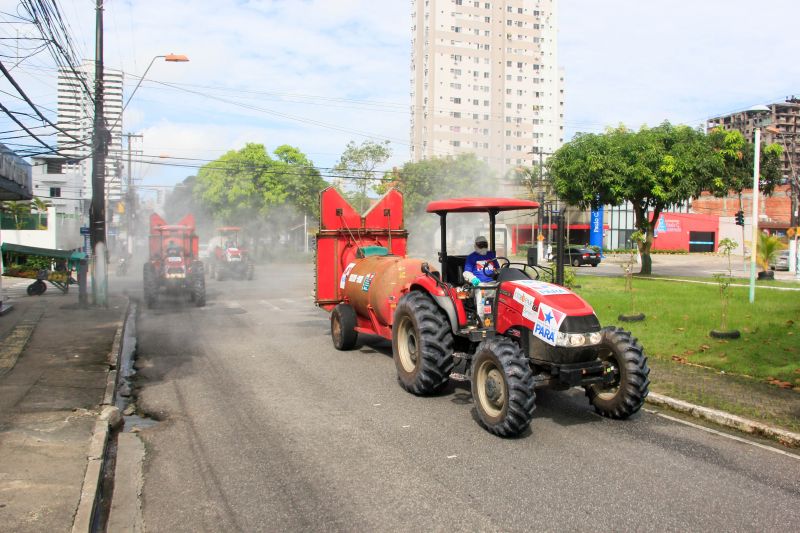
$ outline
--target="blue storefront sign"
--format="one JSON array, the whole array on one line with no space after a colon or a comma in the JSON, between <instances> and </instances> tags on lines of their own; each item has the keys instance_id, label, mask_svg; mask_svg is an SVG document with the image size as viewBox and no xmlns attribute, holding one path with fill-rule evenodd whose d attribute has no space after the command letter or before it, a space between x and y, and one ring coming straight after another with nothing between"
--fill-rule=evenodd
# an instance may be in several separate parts
<instances>
[{"instance_id":1,"label":"blue storefront sign","mask_svg":"<svg viewBox=\"0 0 800 533\"><path fill-rule=\"evenodd\" d=\"M601 206L596 210L591 210L590 233L590 245L602 248L603 244L603 207Z\"/></svg>"}]
</instances>

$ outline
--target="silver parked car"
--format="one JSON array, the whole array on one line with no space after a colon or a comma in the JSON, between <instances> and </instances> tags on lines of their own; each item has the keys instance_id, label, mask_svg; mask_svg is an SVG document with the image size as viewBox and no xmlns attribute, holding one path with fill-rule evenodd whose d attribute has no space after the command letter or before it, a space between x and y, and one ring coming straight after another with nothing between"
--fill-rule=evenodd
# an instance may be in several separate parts
<instances>
[{"instance_id":1,"label":"silver parked car","mask_svg":"<svg viewBox=\"0 0 800 533\"><path fill-rule=\"evenodd\" d=\"M777 253L774 258L770 263L770 269L775 270L789 270L789 250L782 250Z\"/></svg>"}]
</instances>

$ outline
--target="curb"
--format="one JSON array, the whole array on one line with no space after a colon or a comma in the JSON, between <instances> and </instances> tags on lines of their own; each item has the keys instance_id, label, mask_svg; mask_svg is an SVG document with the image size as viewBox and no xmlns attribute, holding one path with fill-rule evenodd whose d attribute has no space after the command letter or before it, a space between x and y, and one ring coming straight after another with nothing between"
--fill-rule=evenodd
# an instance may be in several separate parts
<instances>
[{"instance_id":1,"label":"curb","mask_svg":"<svg viewBox=\"0 0 800 533\"><path fill-rule=\"evenodd\" d=\"M72 533L89 533L95 530L95 521L101 494L103 468L110 434L109 419L101 413L97 418L87 453L88 462L82 486L80 498L73 522ZM107 359L109 368L103 402L99 407L113 406L115 401L119 359L123 348L123 337L126 326L131 316L131 309L136 307L128 300L125 311L118 324L110 352Z\"/></svg>"},{"instance_id":2,"label":"curb","mask_svg":"<svg viewBox=\"0 0 800 533\"><path fill-rule=\"evenodd\" d=\"M704 419L724 427L735 429L750 434L769 438L789 447L800 447L800 434L792 432L747 419L725 412L696 405L656 393L650 392L646 398L646 402L659 406L666 407L676 411Z\"/></svg>"}]
</instances>

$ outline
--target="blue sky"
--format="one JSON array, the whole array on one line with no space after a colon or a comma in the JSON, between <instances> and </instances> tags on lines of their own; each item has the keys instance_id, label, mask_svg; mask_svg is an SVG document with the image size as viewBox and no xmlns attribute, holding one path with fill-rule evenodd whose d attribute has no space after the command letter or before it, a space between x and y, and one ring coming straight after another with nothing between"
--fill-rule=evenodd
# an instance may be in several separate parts
<instances>
[{"instance_id":1,"label":"blue sky","mask_svg":"<svg viewBox=\"0 0 800 533\"><path fill-rule=\"evenodd\" d=\"M349 140L390 140L395 154L386 167L408 160L409 102L410 3L398 0L175 1L163 0L106 0L106 63L128 74L126 86L129 92L154 56L171 52L186 54L191 62L175 64L157 61L126 111L124 130L144 134L143 149L146 158L162 163L202 164L182 158L211 159L248 141L261 142L271 149L285 142L299 147L319 166L332 167ZM800 19L800 4L790 0L568 0L560 0L559 63L566 69L566 138L578 131L598 131L621 122L634 127L668 121L700 125L705 118L800 94L800 41L790 24ZM55 110L55 74L48 56L44 53L25 61L13 72L36 102ZM93 58L94 16L90 0L60 0L81 55ZM171 185L196 170L162 165L140 165L134 168L144 185ZM0 11L16 12L17 1L0 0Z\"/></svg>"}]
</instances>

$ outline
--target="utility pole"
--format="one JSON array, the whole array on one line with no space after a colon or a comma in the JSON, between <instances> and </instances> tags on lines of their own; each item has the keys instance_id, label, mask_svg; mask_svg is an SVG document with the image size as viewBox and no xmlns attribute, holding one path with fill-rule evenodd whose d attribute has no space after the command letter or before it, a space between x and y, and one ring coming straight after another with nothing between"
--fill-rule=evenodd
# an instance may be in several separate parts
<instances>
[{"instance_id":1,"label":"utility pole","mask_svg":"<svg viewBox=\"0 0 800 533\"><path fill-rule=\"evenodd\" d=\"M107 148L107 139L108 133L105 127L104 114L104 94L103 33L103 0L96 0L96 32L94 98L94 103L92 175L92 195L90 213L90 239L93 265L92 272L92 290L93 300L96 305L107 306L107 273L108 259L105 245L106 239L105 208L105 167Z\"/></svg>"},{"instance_id":2,"label":"utility pole","mask_svg":"<svg viewBox=\"0 0 800 533\"><path fill-rule=\"evenodd\" d=\"M129 133L123 135L127 140L128 153L127 174L127 181L125 211L126 219L126 227L127 243L126 250L129 256L133 256L136 197L133 186L132 167L132 158L131 139L136 138L143 139L143 134L133 134Z\"/></svg>"}]
</instances>

